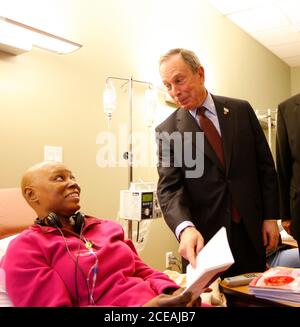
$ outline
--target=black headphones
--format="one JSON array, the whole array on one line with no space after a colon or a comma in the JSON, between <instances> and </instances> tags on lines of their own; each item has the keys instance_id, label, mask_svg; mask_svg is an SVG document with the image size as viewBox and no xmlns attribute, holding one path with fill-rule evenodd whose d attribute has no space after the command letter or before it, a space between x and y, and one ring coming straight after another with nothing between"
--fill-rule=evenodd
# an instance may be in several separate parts
<instances>
[{"instance_id":1,"label":"black headphones","mask_svg":"<svg viewBox=\"0 0 300 327\"><path fill-rule=\"evenodd\" d=\"M63 227L58 216L54 213L52 212L48 214L48 216L42 219L37 218L35 221L35 224L38 224L42 226L47 226L45 225L51 226L57 228L61 228ZM84 219L85 215L80 212L78 212L74 214L69 218L70 223L74 226L74 231L79 234L81 230L84 225ZM46 219L47 223L46 225L45 221Z\"/></svg>"}]
</instances>

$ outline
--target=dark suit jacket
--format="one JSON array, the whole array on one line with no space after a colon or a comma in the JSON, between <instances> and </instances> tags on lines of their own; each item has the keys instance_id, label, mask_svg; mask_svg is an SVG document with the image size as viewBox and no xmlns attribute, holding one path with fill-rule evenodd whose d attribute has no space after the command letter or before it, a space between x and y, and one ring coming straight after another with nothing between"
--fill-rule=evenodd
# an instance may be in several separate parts
<instances>
[{"instance_id":1,"label":"dark suit jacket","mask_svg":"<svg viewBox=\"0 0 300 327\"><path fill-rule=\"evenodd\" d=\"M188 110L178 109L156 128L157 138L159 145L159 160L158 171L159 175L158 188L158 196L165 220L173 232L179 224L185 220L191 220L203 236L206 243L215 234L221 226L226 226L230 237L230 227L231 221L230 208L231 198L239 211L250 237L259 253L263 255L265 250L262 243L262 220L267 219L278 219L278 193L276 172L271 152L261 127L253 110L247 101L217 96L212 96L215 104L221 131L226 164L225 170L221 165L207 140L204 140L204 172L200 178L185 178L185 173L191 169L183 163L182 167L162 167L165 155L161 149L167 141L162 132L172 133L176 131L182 134L186 132L192 132L194 140L185 142L184 146L193 148L194 154L196 150L195 134L202 131ZM171 157L177 151L171 143ZM202 150L198 146L198 151Z\"/></svg>"},{"instance_id":2,"label":"dark suit jacket","mask_svg":"<svg viewBox=\"0 0 300 327\"><path fill-rule=\"evenodd\" d=\"M283 220L292 219L293 221L293 236L300 242L300 93L279 104L277 115L277 126L276 149L276 161L278 173L280 201L280 216Z\"/></svg>"}]
</instances>

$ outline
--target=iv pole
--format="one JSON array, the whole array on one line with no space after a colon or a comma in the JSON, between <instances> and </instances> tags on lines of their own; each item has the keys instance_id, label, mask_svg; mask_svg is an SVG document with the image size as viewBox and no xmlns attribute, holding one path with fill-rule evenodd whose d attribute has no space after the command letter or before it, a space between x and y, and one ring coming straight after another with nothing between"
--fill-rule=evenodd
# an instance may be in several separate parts
<instances>
[{"instance_id":1,"label":"iv pole","mask_svg":"<svg viewBox=\"0 0 300 327\"><path fill-rule=\"evenodd\" d=\"M128 151L124 152L123 157L126 160L128 160L128 188L130 188L130 186L133 181L133 161L132 146L132 142L133 110L133 83L138 83L148 85L149 88L153 88L153 84L149 82L133 79L133 77L127 78L118 77L112 76L110 76L106 78L106 84L108 84L110 80L121 80L126 82L122 86L128 83L129 105L129 147ZM132 220L128 219L127 222L128 234L128 238L132 240Z\"/></svg>"}]
</instances>

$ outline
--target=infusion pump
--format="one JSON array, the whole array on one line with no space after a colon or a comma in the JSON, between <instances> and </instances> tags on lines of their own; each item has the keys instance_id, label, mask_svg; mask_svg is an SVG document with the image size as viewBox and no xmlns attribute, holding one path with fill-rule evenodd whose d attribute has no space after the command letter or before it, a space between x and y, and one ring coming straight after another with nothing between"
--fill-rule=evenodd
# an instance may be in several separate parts
<instances>
[{"instance_id":1,"label":"infusion pump","mask_svg":"<svg viewBox=\"0 0 300 327\"><path fill-rule=\"evenodd\" d=\"M120 190L120 218L131 220L140 220L147 219L158 218L162 216L158 201L154 183L132 183L129 190Z\"/></svg>"}]
</instances>

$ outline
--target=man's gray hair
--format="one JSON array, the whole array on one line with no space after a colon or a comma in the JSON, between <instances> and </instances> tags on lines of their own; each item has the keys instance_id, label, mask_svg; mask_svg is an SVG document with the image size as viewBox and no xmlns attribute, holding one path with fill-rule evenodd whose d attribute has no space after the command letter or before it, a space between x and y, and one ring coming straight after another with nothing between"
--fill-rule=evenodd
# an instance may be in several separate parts
<instances>
[{"instance_id":1,"label":"man's gray hair","mask_svg":"<svg viewBox=\"0 0 300 327\"><path fill-rule=\"evenodd\" d=\"M160 57L159 64L160 65L171 57L175 55L180 54L185 63L188 64L191 69L193 73L196 73L198 68L201 67L201 64L199 59L195 53L193 51L182 48L175 48L168 51L168 52Z\"/></svg>"}]
</instances>

